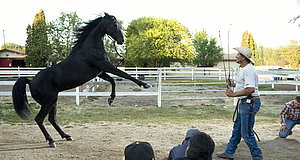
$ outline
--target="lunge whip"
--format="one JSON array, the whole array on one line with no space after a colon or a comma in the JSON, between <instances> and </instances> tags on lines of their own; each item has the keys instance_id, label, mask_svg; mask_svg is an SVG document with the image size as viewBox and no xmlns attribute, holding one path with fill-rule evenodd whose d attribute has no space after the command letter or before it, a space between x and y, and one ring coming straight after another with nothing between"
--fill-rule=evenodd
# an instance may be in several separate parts
<instances>
[{"instance_id":1,"label":"lunge whip","mask_svg":"<svg viewBox=\"0 0 300 160\"><path fill-rule=\"evenodd\" d=\"M227 82L227 75L225 63L224 60L225 62L224 54L224 50L222 44L221 35L219 30L219 37L222 50L223 56L223 64L225 75L225 77L226 87L229 88L229 86Z\"/></svg>"}]
</instances>

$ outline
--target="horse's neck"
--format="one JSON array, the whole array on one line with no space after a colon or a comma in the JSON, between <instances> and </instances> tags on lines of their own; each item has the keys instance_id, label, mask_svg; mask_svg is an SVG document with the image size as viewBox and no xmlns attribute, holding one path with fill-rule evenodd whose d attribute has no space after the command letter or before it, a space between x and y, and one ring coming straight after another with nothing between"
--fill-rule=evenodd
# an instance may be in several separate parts
<instances>
[{"instance_id":1,"label":"horse's neck","mask_svg":"<svg viewBox=\"0 0 300 160\"><path fill-rule=\"evenodd\" d=\"M103 23L102 25L101 23L99 24L90 32L88 36L90 37L87 38L90 44L91 43L95 48L99 48L100 49L101 47L101 50L105 51L104 48L103 38L105 34L104 29Z\"/></svg>"},{"instance_id":2,"label":"horse's neck","mask_svg":"<svg viewBox=\"0 0 300 160\"><path fill-rule=\"evenodd\" d=\"M104 27L103 23L99 23L97 26L92 29L80 46L77 46L81 48L81 49L85 48L89 50L91 49L95 50L96 48L97 52L97 53L101 53L105 54L106 52L104 48L103 38L105 34L105 25ZM78 47L77 49L79 49ZM80 51L79 53L81 53ZM85 52L84 54L86 54Z\"/></svg>"}]
</instances>

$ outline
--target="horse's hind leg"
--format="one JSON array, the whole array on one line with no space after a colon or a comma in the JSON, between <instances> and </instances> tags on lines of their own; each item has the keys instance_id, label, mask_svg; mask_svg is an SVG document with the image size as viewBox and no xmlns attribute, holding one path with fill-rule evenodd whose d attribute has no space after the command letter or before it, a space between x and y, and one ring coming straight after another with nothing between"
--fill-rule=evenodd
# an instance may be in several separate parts
<instances>
[{"instance_id":1,"label":"horse's hind leg","mask_svg":"<svg viewBox=\"0 0 300 160\"><path fill-rule=\"evenodd\" d=\"M64 132L57 123L56 118L56 114L57 108L55 103L54 105L50 112L49 111L49 115L48 119L49 121L61 136L62 138L66 138L66 140L70 141L75 140L72 137Z\"/></svg>"},{"instance_id":2,"label":"horse's hind leg","mask_svg":"<svg viewBox=\"0 0 300 160\"><path fill-rule=\"evenodd\" d=\"M56 146L55 142L47 131L43 123L44 120L47 115L53 107L53 105L43 105L42 104L41 109L35 118L35 120L42 132L45 138L49 143L49 146L52 147L56 147Z\"/></svg>"},{"instance_id":3,"label":"horse's hind leg","mask_svg":"<svg viewBox=\"0 0 300 160\"><path fill-rule=\"evenodd\" d=\"M115 87L116 85L114 79L107 74L108 73L103 72L97 76L101 78L102 78L102 79L110 82L112 87L110 98L108 100L109 105L111 105L115 97L116 97L115 92Z\"/></svg>"}]
</instances>

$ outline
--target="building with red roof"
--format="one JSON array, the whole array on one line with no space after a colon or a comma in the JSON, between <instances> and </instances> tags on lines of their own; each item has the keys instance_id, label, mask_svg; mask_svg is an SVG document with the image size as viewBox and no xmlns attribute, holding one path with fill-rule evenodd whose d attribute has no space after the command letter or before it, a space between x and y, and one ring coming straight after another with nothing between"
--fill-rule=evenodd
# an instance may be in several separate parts
<instances>
[{"instance_id":1,"label":"building with red roof","mask_svg":"<svg viewBox=\"0 0 300 160\"><path fill-rule=\"evenodd\" d=\"M17 50L11 49L4 49L0 50L0 67L25 67L25 60L24 62L25 56L25 52Z\"/></svg>"}]
</instances>

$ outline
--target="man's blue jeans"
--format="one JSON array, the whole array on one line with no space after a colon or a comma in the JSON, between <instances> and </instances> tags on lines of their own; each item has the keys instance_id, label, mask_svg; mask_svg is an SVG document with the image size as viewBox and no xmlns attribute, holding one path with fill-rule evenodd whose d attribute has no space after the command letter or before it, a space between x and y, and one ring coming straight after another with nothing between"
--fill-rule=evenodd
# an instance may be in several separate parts
<instances>
[{"instance_id":1,"label":"man's blue jeans","mask_svg":"<svg viewBox=\"0 0 300 160\"><path fill-rule=\"evenodd\" d=\"M253 112L250 117L250 104L246 103L246 101L242 99L239 103L238 108L239 109L236 121L235 122L233 127L232 136L229 141L226 148L225 153L228 157L234 158L234 154L241 139L242 138L243 138L250 150L251 154L253 160L261 160L263 159L262 152L258 146L254 135L253 128L255 120L255 116L258 111L259 111L261 104L260 100L259 98L254 100L253 105Z\"/></svg>"},{"instance_id":2,"label":"man's blue jeans","mask_svg":"<svg viewBox=\"0 0 300 160\"><path fill-rule=\"evenodd\" d=\"M288 128L282 131L279 131L279 137L284 138L286 138L292 130L292 129L296 124L300 124L300 120L292 120L288 118L286 120L286 124Z\"/></svg>"}]
</instances>

